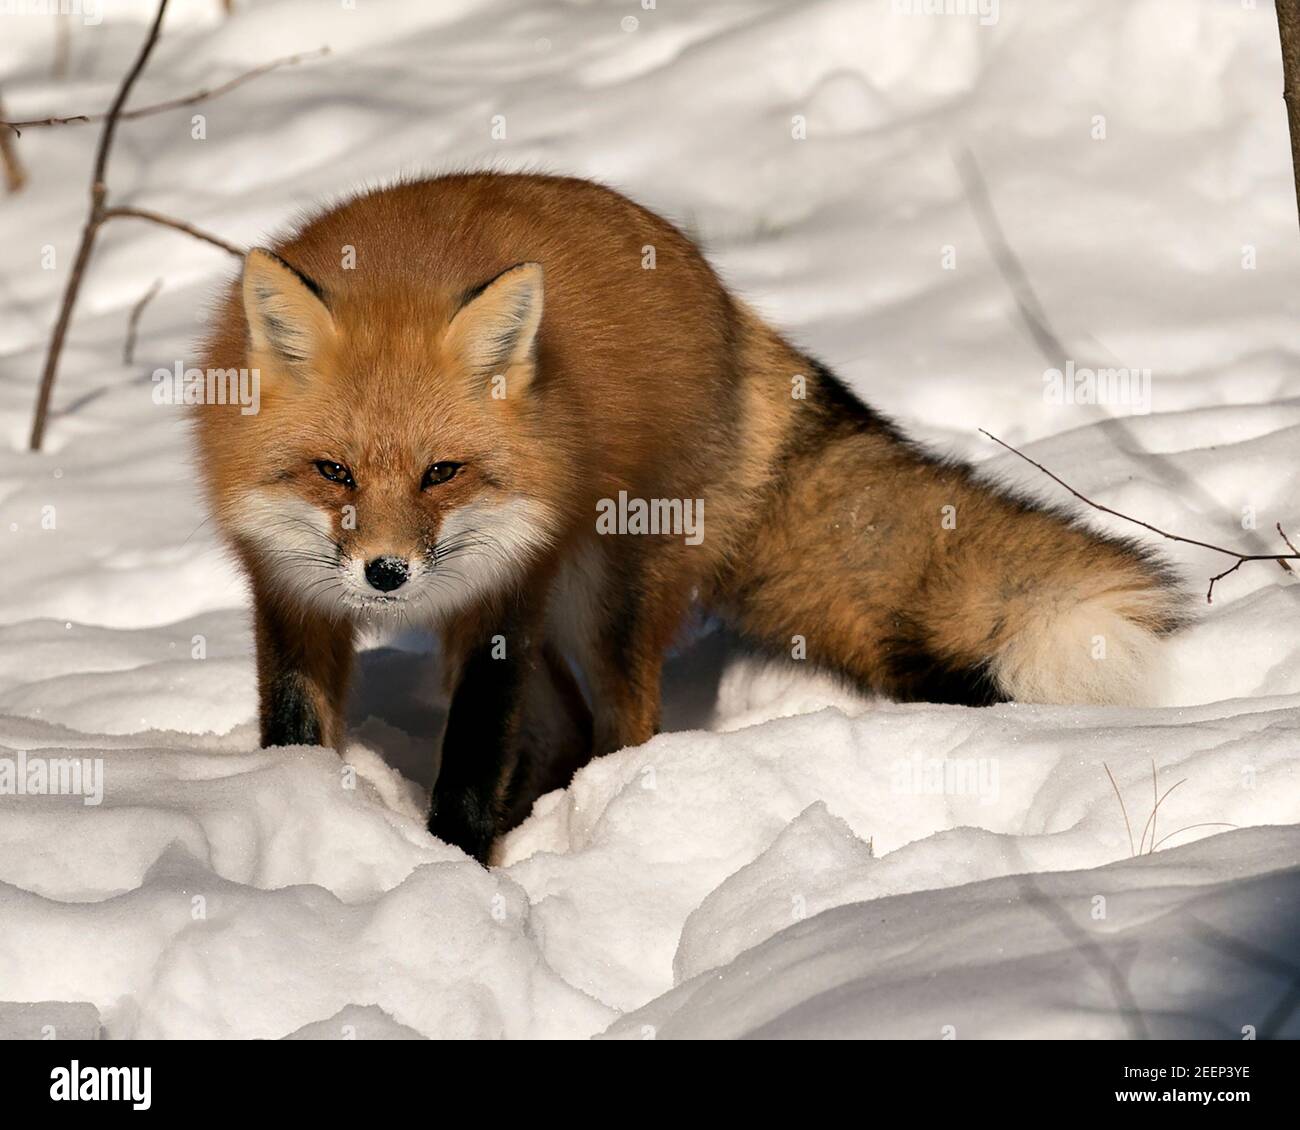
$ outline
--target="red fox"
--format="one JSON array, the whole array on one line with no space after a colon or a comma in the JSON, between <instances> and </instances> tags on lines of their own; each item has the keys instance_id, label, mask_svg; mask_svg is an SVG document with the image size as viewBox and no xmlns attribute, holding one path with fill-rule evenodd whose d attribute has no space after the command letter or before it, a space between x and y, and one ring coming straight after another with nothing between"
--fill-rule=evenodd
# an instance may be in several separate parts
<instances>
[{"instance_id":1,"label":"red fox","mask_svg":"<svg viewBox=\"0 0 1300 1130\"><path fill-rule=\"evenodd\" d=\"M1150 696L1159 639L1180 625L1183 598L1171 569L1135 542L1091 533L1071 517L988 483L966 466L925 452L728 292L692 241L668 222L608 188L578 179L479 172L410 181L365 193L317 216L269 249L253 249L221 306L205 351L207 367L260 373L260 411L207 403L197 413L199 466L217 522L252 582L263 745L344 743L343 707L357 626L371 619L426 625L441 635L451 701L428 828L484 862L529 771L524 703L537 673L562 682L571 663L588 687L591 755L645 742L658 731L661 665L689 610L698 602L769 654L799 658L894 699L980 705L1001 701L1135 703Z\"/></svg>"}]
</instances>

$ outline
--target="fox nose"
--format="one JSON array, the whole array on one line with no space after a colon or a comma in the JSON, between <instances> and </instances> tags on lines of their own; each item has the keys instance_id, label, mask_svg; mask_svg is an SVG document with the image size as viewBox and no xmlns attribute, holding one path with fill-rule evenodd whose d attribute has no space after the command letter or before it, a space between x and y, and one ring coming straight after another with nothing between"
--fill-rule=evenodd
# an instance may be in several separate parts
<instances>
[{"instance_id":1,"label":"fox nose","mask_svg":"<svg viewBox=\"0 0 1300 1130\"><path fill-rule=\"evenodd\" d=\"M382 592L391 592L405 583L409 575L408 565L405 559L393 556L382 556L370 560L366 565L364 570L367 581L374 588Z\"/></svg>"}]
</instances>

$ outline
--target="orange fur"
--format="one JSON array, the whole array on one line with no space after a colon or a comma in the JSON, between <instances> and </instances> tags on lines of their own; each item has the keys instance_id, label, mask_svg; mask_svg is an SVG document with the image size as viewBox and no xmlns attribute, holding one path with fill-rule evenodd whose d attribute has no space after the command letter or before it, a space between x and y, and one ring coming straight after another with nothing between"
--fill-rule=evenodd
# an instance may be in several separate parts
<instances>
[{"instance_id":1,"label":"orange fur","mask_svg":"<svg viewBox=\"0 0 1300 1130\"><path fill-rule=\"evenodd\" d=\"M595 752L646 741L658 728L660 663L693 600L712 605L752 639L780 654L805 643L810 660L884 693L982 703L1011 695L1108 701L1131 697L1149 642L1176 625L1178 598L1161 566L1131 544L1100 537L921 452L728 293L692 242L670 224L608 189L581 180L479 173L408 182L362 195L316 217L267 252L254 252L221 306L205 355L206 367L259 369L261 412L207 404L197 413L200 466L214 513L251 578L258 607L264 741L342 740L339 710L354 625L370 617L406 617L442 632L454 705L449 740L470 744L475 709L495 746L519 748L523 695L493 688L490 640L505 637L513 689L545 677L538 647L549 640L581 669L591 690ZM477 823L498 827L510 807L518 757L506 750L444 805L435 793L433 825L487 855ZM698 545L671 534L600 536L596 508L622 491L637 499L704 500L704 536ZM1074 650L1096 633L1114 635L1124 663L1080 677L1082 657L1055 654L1057 633ZM373 592L364 565L382 557L403 563L411 580L391 594ZM330 480L317 464L346 470L347 481ZM283 684L306 691L278 697L264 688ZM956 506L956 529L941 525L946 506Z\"/></svg>"}]
</instances>

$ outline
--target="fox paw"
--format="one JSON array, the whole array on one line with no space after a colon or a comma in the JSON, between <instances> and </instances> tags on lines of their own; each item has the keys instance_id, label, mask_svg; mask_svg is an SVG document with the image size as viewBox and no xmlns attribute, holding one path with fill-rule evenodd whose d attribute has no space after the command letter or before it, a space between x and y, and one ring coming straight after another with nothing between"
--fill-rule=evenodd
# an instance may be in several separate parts
<instances>
[{"instance_id":1,"label":"fox paw","mask_svg":"<svg viewBox=\"0 0 1300 1130\"><path fill-rule=\"evenodd\" d=\"M485 867L496 833L496 820L491 806L473 789L435 790L427 824L429 832L437 838L464 851Z\"/></svg>"}]
</instances>

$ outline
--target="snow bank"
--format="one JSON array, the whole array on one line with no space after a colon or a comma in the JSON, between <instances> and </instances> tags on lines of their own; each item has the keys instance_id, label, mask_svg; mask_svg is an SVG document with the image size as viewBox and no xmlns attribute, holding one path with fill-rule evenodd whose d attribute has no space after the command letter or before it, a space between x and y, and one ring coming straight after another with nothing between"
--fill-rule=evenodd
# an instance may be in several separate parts
<instances>
[{"instance_id":1,"label":"snow bank","mask_svg":"<svg viewBox=\"0 0 1300 1130\"><path fill-rule=\"evenodd\" d=\"M1293 949L1300 918L1300 835L1294 827L1235 832L1158 856L1082 871L1015 876L948 889L854 902L793 924L714 971L702 973L613 1025L607 1035L620 1038L1023 1038L1029 1014L1038 1038L1293 1039L1300 1035L1300 1020L1289 1006L1289 980L1274 958ZM803 866L799 854L757 861L771 869Z\"/></svg>"},{"instance_id":2,"label":"snow bank","mask_svg":"<svg viewBox=\"0 0 1300 1130\"><path fill-rule=\"evenodd\" d=\"M33 180L0 214L0 765L82 765L103 796L0 795L0 1001L0 1034L104 1031L104 1035L334 1038L793 1035L990 1036L1299 1034L1273 1010L1286 987L1263 955L1296 959L1300 586L1275 566L1249 565L1221 583L1199 623L1176 641L1167 703L1147 711L1002 706L982 711L869 702L816 675L755 663L720 633L705 634L668 665L663 736L591 765L507 838L491 872L426 836L421 818L441 716L436 654L417 638L380 641L362 656L347 757L312 749L258 751L247 595L200 508L179 410L153 404L150 372L188 358L213 291L234 266L220 251L151 226L117 221L103 231L64 357L45 454L23 451L44 343L81 225L93 135L73 127L26 131L19 145ZM218 5L179 5L135 98L140 105L221 81L260 60L329 44L331 58L267 75L214 102L124 124L109 175L115 200L172 212L236 242L255 243L311 202L413 168L537 166L607 179L696 232L731 284L916 434L1052 498L1050 483L976 433L980 425L1025 449L1096 500L1197 538L1275 553L1275 522L1296 534L1300 264L1273 12L1206 0L1084 0L1000 5L999 21L905 15L889 0L659 6L369 2L352 9L270 0L221 19ZM74 27L69 79L49 78L50 22L6 17L0 77L12 117L101 107L137 46L152 3L122 0L97 27ZM1047 357L1028 334L957 166L967 149L1065 355ZM1052 368L1067 364L1149 369L1149 402L1071 403L1048 395ZM160 275L165 288L144 312L135 365L119 362L128 311ZM1198 600L1220 557L1166 544Z\"/></svg>"}]
</instances>

